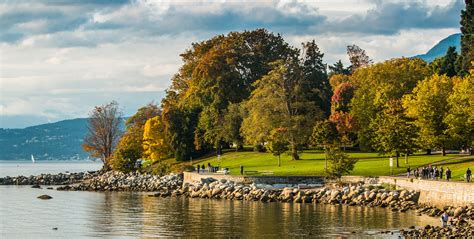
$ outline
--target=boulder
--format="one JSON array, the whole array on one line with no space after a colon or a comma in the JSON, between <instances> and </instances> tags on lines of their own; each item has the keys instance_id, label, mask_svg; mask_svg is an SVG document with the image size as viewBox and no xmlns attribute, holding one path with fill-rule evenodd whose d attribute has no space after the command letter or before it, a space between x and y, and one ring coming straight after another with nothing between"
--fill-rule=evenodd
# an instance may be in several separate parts
<instances>
[{"instance_id":1,"label":"boulder","mask_svg":"<svg viewBox=\"0 0 474 239\"><path fill-rule=\"evenodd\" d=\"M45 195L41 195L37 197L38 199L47 200L54 198L48 195L44 194Z\"/></svg>"}]
</instances>

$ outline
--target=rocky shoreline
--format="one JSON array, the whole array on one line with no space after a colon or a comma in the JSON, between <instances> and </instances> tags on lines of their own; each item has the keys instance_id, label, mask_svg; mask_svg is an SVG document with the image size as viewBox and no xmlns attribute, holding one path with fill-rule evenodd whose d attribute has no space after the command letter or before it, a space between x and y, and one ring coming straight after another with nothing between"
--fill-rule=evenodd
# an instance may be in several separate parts
<instances>
[{"instance_id":1,"label":"rocky shoreline","mask_svg":"<svg viewBox=\"0 0 474 239\"><path fill-rule=\"evenodd\" d=\"M286 187L261 184L247 184L230 181L224 179L218 180L208 177L192 183L183 183L183 174L172 174L161 177L147 174L131 173L127 174L111 171L104 173L87 173L48 175L44 175L25 177L10 177L0 178L0 185L12 184L17 185L65 185L57 188L57 190L90 191L130 191L155 192L149 196L162 197L181 197L254 201L269 202L308 203L315 203L388 208L394 211L404 212L412 209L419 215L425 214L434 217L440 217L444 210L449 214L451 221L451 227L442 227L428 225L422 228L415 228L403 229L398 232L408 238L431 237L474 237L474 206L458 207L446 207L442 209L418 204L419 192L404 190L392 190L370 185L366 186L362 185L341 187L329 186L307 189L300 189L292 187Z\"/></svg>"},{"instance_id":2,"label":"rocky shoreline","mask_svg":"<svg viewBox=\"0 0 474 239\"><path fill-rule=\"evenodd\" d=\"M0 185L65 185L77 183L82 182L85 180L90 179L96 177L100 175L100 173L95 171L90 172L70 173L48 174L42 174L35 176L32 175L28 177L24 176L20 176L12 177L7 176L0 179Z\"/></svg>"}]
</instances>

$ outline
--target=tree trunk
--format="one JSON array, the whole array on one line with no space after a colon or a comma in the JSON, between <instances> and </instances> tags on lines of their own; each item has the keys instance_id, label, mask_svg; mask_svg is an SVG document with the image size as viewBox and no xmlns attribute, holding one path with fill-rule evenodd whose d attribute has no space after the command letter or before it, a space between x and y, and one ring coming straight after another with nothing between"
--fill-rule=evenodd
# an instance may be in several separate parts
<instances>
[{"instance_id":1,"label":"tree trunk","mask_svg":"<svg viewBox=\"0 0 474 239\"><path fill-rule=\"evenodd\" d=\"M396 152L396 167L399 168L399 159L400 153L398 152Z\"/></svg>"},{"instance_id":2,"label":"tree trunk","mask_svg":"<svg viewBox=\"0 0 474 239\"><path fill-rule=\"evenodd\" d=\"M325 162L325 172L327 172L328 162L327 156L328 154L327 149L328 148L324 147Z\"/></svg>"},{"instance_id":3,"label":"tree trunk","mask_svg":"<svg viewBox=\"0 0 474 239\"><path fill-rule=\"evenodd\" d=\"M282 166L281 165L281 157L280 159L281 155L278 155L278 167Z\"/></svg>"},{"instance_id":4,"label":"tree trunk","mask_svg":"<svg viewBox=\"0 0 474 239\"><path fill-rule=\"evenodd\" d=\"M431 149L426 149L426 153L427 155L431 155Z\"/></svg>"},{"instance_id":5,"label":"tree trunk","mask_svg":"<svg viewBox=\"0 0 474 239\"><path fill-rule=\"evenodd\" d=\"M408 163L408 150L405 154L405 164L407 167Z\"/></svg>"},{"instance_id":6,"label":"tree trunk","mask_svg":"<svg viewBox=\"0 0 474 239\"><path fill-rule=\"evenodd\" d=\"M291 150L292 160L299 160L298 152L297 151L297 147L296 143L292 137L291 142Z\"/></svg>"},{"instance_id":7,"label":"tree trunk","mask_svg":"<svg viewBox=\"0 0 474 239\"><path fill-rule=\"evenodd\" d=\"M444 145L442 148L442 156L446 156L446 149Z\"/></svg>"}]
</instances>

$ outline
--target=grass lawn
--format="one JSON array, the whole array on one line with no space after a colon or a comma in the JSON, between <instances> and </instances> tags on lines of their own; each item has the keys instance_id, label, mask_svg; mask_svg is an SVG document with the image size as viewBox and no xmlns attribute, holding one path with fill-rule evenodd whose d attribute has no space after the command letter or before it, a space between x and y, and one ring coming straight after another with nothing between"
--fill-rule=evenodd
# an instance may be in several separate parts
<instances>
[{"instance_id":1,"label":"grass lawn","mask_svg":"<svg viewBox=\"0 0 474 239\"><path fill-rule=\"evenodd\" d=\"M324 169L325 163L323 151L313 150L308 150L300 154L301 160L293 161L289 155L285 154L281 156L281 167L278 167L278 162L277 157L269 153L251 152L227 152L222 155L219 163L216 155L193 162L194 166L198 164L202 165L210 163L214 166L228 167L233 175L240 174L240 165L244 165L244 170L249 171L271 171L276 175L324 175ZM437 162L444 162L443 168L450 167L453 172L453 178L457 179L464 174L467 167L474 168L474 156L461 156L457 154L449 154L444 157L440 154L427 155L423 154L408 156L408 165L412 168ZM375 176L390 175L389 157L380 155L376 153L347 152L350 157L359 159L350 175ZM406 173L406 165L403 157L399 157L399 168L396 168L396 162L394 162L393 174Z\"/></svg>"}]
</instances>

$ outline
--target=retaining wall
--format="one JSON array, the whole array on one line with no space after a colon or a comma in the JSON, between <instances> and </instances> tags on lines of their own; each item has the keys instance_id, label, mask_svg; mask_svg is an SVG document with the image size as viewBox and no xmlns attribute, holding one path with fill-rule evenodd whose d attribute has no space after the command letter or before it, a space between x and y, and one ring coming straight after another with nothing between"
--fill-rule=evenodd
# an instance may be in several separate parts
<instances>
[{"instance_id":1,"label":"retaining wall","mask_svg":"<svg viewBox=\"0 0 474 239\"><path fill-rule=\"evenodd\" d=\"M194 172L184 172L183 179L184 177L184 183L190 183L194 181L199 181L203 178L207 178L211 177L218 180L223 179L236 182L248 183L267 184L291 184L295 185L300 184L324 184L324 177L318 176L236 176L216 174L203 173L199 174Z\"/></svg>"},{"instance_id":2,"label":"retaining wall","mask_svg":"<svg viewBox=\"0 0 474 239\"><path fill-rule=\"evenodd\" d=\"M382 176L378 177L345 176L342 181L352 183L363 182L367 184L378 184L385 183L393 185L397 187L418 191L420 192L419 203L422 203L439 207L450 206L461 206L474 205L474 183L447 181L422 180L411 178Z\"/></svg>"}]
</instances>

